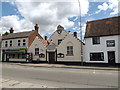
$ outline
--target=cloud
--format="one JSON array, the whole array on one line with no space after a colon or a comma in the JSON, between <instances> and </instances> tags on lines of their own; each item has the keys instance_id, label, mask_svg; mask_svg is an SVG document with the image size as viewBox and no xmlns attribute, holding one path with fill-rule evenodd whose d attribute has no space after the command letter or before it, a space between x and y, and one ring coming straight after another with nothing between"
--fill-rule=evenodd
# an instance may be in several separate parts
<instances>
[{"instance_id":1,"label":"cloud","mask_svg":"<svg viewBox=\"0 0 120 90\"><path fill-rule=\"evenodd\" d=\"M10 27L13 27L15 31L15 32L28 31L32 29L33 25L29 20L21 19L17 16L16 15L12 15L10 16L5 16L1 17L0 21L0 25L1 29L0 27L0 33L3 33L9 30Z\"/></svg>"},{"instance_id":2,"label":"cloud","mask_svg":"<svg viewBox=\"0 0 120 90\"><path fill-rule=\"evenodd\" d=\"M8 29L11 25L17 31L15 32L19 32L21 31L33 29L35 23L39 24L40 30L40 34L45 35L43 34L50 33L51 33L55 31L56 26L60 24L64 26L65 28L69 28L73 26L74 24L74 22L69 21L68 18L71 17L75 16L79 16L79 7L78 2L51 2L47 3L43 2L34 2L34 0L29 0L29 2L20 2L16 0L16 2L12 3L12 4L16 6L19 12L24 18L25 19L20 19L18 16L14 15L10 16L6 16L2 17L2 25L3 29L1 30L5 30ZM80 0L82 9L81 7L82 16L85 16L88 12L89 8L89 4L88 0Z\"/></svg>"},{"instance_id":3,"label":"cloud","mask_svg":"<svg viewBox=\"0 0 120 90\"><path fill-rule=\"evenodd\" d=\"M118 0L108 0L108 1L103 3L102 5L98 5L98 9L100 9L95 13L98 13L103 10L105 11L109 9L111 9L113 11L109 14L112 15L118 14Z\"/></svg>"}]
</instances>

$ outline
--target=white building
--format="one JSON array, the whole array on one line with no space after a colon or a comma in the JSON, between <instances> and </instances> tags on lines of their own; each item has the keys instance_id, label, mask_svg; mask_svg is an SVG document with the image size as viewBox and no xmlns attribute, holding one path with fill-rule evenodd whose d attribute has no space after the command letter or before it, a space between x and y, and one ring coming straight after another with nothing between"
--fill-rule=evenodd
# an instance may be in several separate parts
<instances>
[{"instance_id":1,"label":"white building","mask_svg":"<svg viewBox=\"0 0 120 90\"><path fill-rule=\"evenodd\" d=\"M65 31L63 27L60 25L57 27L57 29L51 36L48 41L49 43L49 45L47 47L47 58L46 58L49 63L62 62L81 62L81 43L83 46L83 44L77 37L77 32L74 32L74 34L70 34L70 32Z\"/></svg>"},{"instance_id":2,"label":"white building","mask_svg":"<svg viewBox=\"0 0 120 90\"><path fill-rule=\"evenodd\" d=\"M33 57L33 61L37 61L35 60L42 61L46 61L46 46L48 45L47 41L42 39L37 36L36 37L30 46L28 50L28 53L32 53L33 55L32 59Z\"/></svg>"},{"instance_id":3,"label":"white building","mask_svg":"<svg viewBox=\"0 0 120 90\"><path fill-rule=\"evenodd\" d=\"M120 19L120 15L119 17L106 18L106 19L91 21L87 22L87 25L85 35L85 55L84 59L86 63L109 63L113 64L116 63L120 63L120 27L119 29L120 21L119 23Z\"/></svg>"},{"instance_id":4,"label":"white building","mask_svg":"<svg viewBox=\"0 0 120 90\"><path fill-rule=\"evenodd\" d=\"M4 36L2 36L2 61L26 61L26 55L28 52L28 50L32 43L36 37L37 35L38 37L39 38L43 40L41 36L40 36L38 32L38 28L39 28L37 24L36 23L35 30L25 32L21 32L15 33L14 32L13 28L10 28L10 33L8 35Z\"/></svg>"}]
</instances>

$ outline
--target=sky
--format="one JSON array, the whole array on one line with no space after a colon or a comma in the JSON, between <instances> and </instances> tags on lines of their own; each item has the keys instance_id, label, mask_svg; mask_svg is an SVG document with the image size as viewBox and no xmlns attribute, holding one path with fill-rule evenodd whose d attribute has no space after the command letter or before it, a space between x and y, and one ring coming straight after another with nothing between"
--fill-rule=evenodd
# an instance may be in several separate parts
<instances>
[{"instance_id":1,"label":"sky","mask_svg":"<svg viewBox=\"0 0 120 90\"><path fill-rule=\"evenodd\" d=\"M49 38L53 32L55 32L58 25L62 25L65 29L66 31L70 31L72 33L76 31L78 33L78 37L80 37L80 23L81 23L82 26L82 28L81 26L83 38L84 38L85 31L86 27L86 22L89 21L95 20L112 17L119 16L120 14L119 7L120 5L118 5L120 0L79 0L80 4L79 2L78 4L78 0L2 0L0 4L0 13L1 11L0 18L0 32L1 34L7 31L9 32L10 27L12 27L14 28L14 32L20 32L34 30L35 23L39 25L39 31L40 35L44 37L46 34ZM80 17L81 18L81 22L80 21ZM81 10L81 15L80 13Z\"/></svg>"}]
</instances>

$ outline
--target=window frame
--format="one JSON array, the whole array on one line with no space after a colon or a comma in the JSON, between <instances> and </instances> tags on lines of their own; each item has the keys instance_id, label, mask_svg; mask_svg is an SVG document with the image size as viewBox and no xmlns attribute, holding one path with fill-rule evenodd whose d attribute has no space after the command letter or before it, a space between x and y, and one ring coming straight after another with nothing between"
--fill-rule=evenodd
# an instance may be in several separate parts
<instances>
[{"instance_id":1,"label":"window frame","mask_svg":"<svg viewBox=\"0 0 120 90\"><path fill-rule=\"evenodd\" d=\"M73 56L73 46L67 46L67 55L65 56Z\"/></svg>"},{"instance_id":2,"label":"window frame","mask_svg":"<svg viewBox=\"0 0 120 90\"><path fill-rule=\"evenodd\" d=\"M12 40L10 40L10 47L12 47Z\"/></svg>"},{"instance_id":3,"label":"window frame","mask_svg":"<svg viewBox=\"0 0 120 90\"><path fill-rule=\"evenodd\" d=\"M95 45L100 44L100 37L92 37L92 44Z\"/></svg>"},{"instance_id":4,"label":"window frame","mask_svg":"<svg viewBox=\"0 0 120 90\"><path fill-rule=\"evenodd\" d=\"M39 56L39 48L35 48L35 56ZM37 49L38 49L38 50L37 51Z\"/></svg>"},{"instance_id":5,"label":"window frame","mask_svg":"<svg viewBox=\"0 0 120 90\"><path fill-rule=\"evenodd\" d=\"M62 39L58 39L58 46L62 41Z\"/></svg>"},{"instance_id":6,"label":"window frame","mask_svg":"<svg viewBox=\"0 0 120 90\"><path fill-rule=\"evenodd\" d=\"M23 46L26 46L26 39L23 39Z\"/></svg>"},{"instance_id":7,"label":"window frame","mask_svg":"<svg viewBox=\"0 0 120 90\"><path fill-rule=\"evenodd\" d=\"M18 40L18 46L20 46L20 44L21 40Z\"/></svg>"},{"instance_id":8,"label":"window frame","mask_svg":"<svg viewBox=\"0 0 120 90\"><path fill-rule=\"evenodd\" d=\"M104 52L91 52L90 55L90 61L104 61ZM95 54L101 54L99 59L98 56L100 56ZM94 56L93 57L93 55L94 55Z\"/></svg>"}]
</instances>

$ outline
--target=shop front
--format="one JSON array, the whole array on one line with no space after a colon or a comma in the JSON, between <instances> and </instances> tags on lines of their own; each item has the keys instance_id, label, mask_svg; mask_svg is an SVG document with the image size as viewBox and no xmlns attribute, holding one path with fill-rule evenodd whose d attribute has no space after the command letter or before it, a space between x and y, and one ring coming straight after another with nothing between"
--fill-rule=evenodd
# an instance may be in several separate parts
<instances>
[{"instance_id":1,"label":"shop front","mask_svg":"<svg viewBox=\"0 0 120 90\"><path fill-rule=\"evenodd\" d=\"M25 48L21 48L17 49L4 49L2 55L2 60L3 62L6 61L4 62L13 61L26 61L26 57L27 49Z\"/></svg>"}]
</instances>

